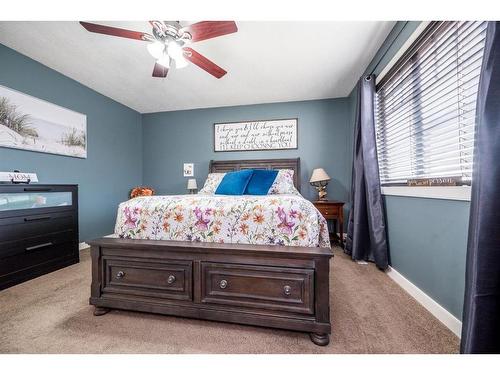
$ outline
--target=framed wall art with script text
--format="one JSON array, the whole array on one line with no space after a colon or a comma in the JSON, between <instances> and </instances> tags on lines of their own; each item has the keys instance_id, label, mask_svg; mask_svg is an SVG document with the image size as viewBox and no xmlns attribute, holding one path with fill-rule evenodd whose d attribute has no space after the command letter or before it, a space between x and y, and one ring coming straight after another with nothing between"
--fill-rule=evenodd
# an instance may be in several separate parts
<instances>
[{"instance_id":1,"label":"framed wall art with script text","mask_svg":"<svg viewBox=\"0 0 500 375\"><path fill-rule=\"evenodd\" d=\"M214 123L214 152L245 151L298 149L298 118L292 119L285 119L263 120L226 123Z\"/></svg>"}]
</instances>

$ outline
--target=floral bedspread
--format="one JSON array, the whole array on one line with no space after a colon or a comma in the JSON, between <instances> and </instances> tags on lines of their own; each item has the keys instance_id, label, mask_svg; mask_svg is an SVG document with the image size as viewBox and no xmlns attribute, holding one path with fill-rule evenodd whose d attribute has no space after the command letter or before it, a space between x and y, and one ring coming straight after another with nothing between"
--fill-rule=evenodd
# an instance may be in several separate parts
<instances>
[{"instance_id":1,"label":"floral bedspread","mask_svg":"<svg viewBox=\"0 0 500 375\"><path fill-rule=\"evenodd\" d=\"M213 195L171 195L167 196L137 197L119 205L115 230L115 234L122 238L231 243L239 243L267 245L318 247L330 247L327 223L311 202L298 195L235 196Z\"/></svg>"}]
</instances>

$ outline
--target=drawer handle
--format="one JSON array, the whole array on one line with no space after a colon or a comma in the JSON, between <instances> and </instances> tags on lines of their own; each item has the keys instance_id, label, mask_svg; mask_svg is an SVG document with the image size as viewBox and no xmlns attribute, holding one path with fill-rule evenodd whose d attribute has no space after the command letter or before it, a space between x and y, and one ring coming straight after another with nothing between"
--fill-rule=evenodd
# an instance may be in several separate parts
<instances>
[{"instance_id":1,"label":"drawer handle","mask_svg":"<svg viewBox=\"0 0 500 375\"><path fill-rule=\"evenodd\" d=\"M326 212L324 213L328 215L328 211L324 211Z\"/></svg>"},{"instance_id":2,"label":"drawer handle","mask_svg":"<svg viewBox=\"0 0 500 375\"><path fill-rule=\"evenodd\" d=\"M227 280L221 280L219 284L219 286L221 289L225 289L228 285L228 284Z\"/></svg>"},{"instance_id":3,"label":"drawer handle","mask_svg":"<svg viewBox=\"0 0 500 375\"><path fill-rule=\"evenodd\" d=\"M168 285L169 284L173 284L176 280L176 277L174 275L170 275L167 280Z\"/></svg>"},{"instance_id":4,"label":"drawer handle","mask_svg":"<svg viewBox=\"0 0 500 375\"><path fill-rule=\"evenodd\" d=\"M284 286L283 290L284 294L288 296L291 295L292 288L290 286L286 285L287 286Z\"/></svg>"},{"instance_id":5,"label":"drawer handle","mask_svg":"<svg viewBox=\"0 0 500 375\"><path fill-rule=\"evenodd\" d=\"M48 216L43 216L41 217L25 217L24 220L26 222L37 221L44 220L48 220L52 217Z\"/></svg>"},{"instance_id":6,"label":"drawer handle","mask_svg":"<svg viewBox=\"0 0 500 375\"><path fill-rule=\"evenodd\" d=\"M54 245L53 244L53 242L46 242L48 243L44 243L37 245L31 246L26 248L26 251L30 251L46 247Z\"/></svg>"},{"instance_id":7,"label":"drawer handle","mask_svg":"<svg viewBox=\"0 0 500 375\"><path fill-rule=\"evenodd\" d=\"M123 271L119 271L116 275L116 278L121 279L125 276L125 273Z\"/></svg>"}]
</instances>

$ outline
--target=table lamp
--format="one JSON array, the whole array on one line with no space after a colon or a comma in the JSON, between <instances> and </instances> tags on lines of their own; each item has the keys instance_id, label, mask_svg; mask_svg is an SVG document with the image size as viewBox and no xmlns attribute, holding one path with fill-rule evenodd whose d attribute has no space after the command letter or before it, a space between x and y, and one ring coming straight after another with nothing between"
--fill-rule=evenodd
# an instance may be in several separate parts
<instances>
[{"instance_id":1,"label":"table lamp","mask_svg":"<svg viewBox=\"0 0 500 375\"><path fill-rule=\"evenodd\" d=\"M318 192L318 201L327 201L327 193L326 188L330 179L330 178L323 168L314 169L312 175L310 179L310 184L316 188Z\"/></svg>"},{"instance_id":2,"label":"table lamp","mask_svg":"<svg viewBox=\"0 0 500 375\"><path fill-rule=\"evenodd\" d=\"M197 189L197 183L195 178L189 178L187 184L187 189L189 190L190 194L195 194Z\"/></svg>"}]
</instances>

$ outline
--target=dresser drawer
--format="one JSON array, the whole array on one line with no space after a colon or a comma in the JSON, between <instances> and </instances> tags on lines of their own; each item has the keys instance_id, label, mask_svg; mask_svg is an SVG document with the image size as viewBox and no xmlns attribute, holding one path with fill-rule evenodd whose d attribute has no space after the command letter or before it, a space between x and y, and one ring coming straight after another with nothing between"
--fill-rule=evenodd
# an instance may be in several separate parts
<instances>
[{"instance_id":1,"label":"dresser drawer","mask_svg":"<svg viewBox=\"0 0 500 375\"><path fill-rule=\"evenodd\" d=\"M78 259L78 244L75 242L59 242L53 239L52 242L38 243L38 247L20 253L15 256L6 257L0 260L0 285L3 276L10 277L16 273L29 273L33 269L42 266L47 263L60 261L61 259L68 258L73 258Z\"/></svg>"},{"instance_id":2,"label":"dresser drawer","mask_svg":"<svg viewBox=\"0 0 500 375\"><path fill-rule=\"evenodd\" d=\"M33 213L21 216L0 219L0 243L48 234L76 229L76 219L75 217L76 213L72 211L61 211L63 212L40 214L33 214Z\"/></svg>"},{"instance_id":3,"label":"dresser drawer","mask_svg":"<svg viewBox=\"0 0 500 375\"><path fill-rule=\"evenodd\" d=\"M268 310L276 310L307 314L314 314L314 269L302 269L275 267L238 265L203 262L201 267L202 277L202 303L221 304L257 308L264 308Z\"/></svg>"},{"instance_id":4,"label":"dresser drawer","mask_svg":"<svg viewBox=\"0 0 500 375\"><path fill-rule=\"evenodd\" d=\"M176 261L140 262L104 257L104 282L103 293L114 293L129 294L180 300L192 300L192 261Z\"/></svg>"},{"instance_id":5,"label":"dresser drawer","mask_svg":"<svg viewBox=\"0 0 500 375\"><path fill-rule=\"evenodd\" d=\"M46 251L54 245L73 242L76 243L77 241L76 235L72 228L61 232L44 234L42 235L8 241L4 241L0 242L0 259L24 253L28 253L42 251Z\"/></svg>"},{"instance_id":6,"label":"dresser drawer","mask_svg":"<svg viewBox=\"0 0 500 375\"><path fill-rule=\"evenodd\" d=\"M315 205L318 210L326 219L334 219L339 217L341 207L339 206L332 205L326 204L321 204L315 203Z\"/></svg>"}]
</instances>

